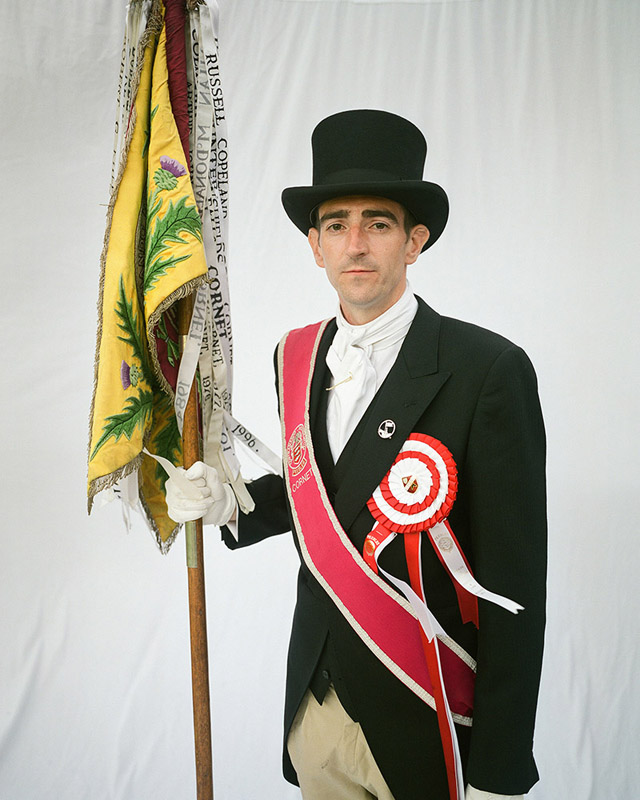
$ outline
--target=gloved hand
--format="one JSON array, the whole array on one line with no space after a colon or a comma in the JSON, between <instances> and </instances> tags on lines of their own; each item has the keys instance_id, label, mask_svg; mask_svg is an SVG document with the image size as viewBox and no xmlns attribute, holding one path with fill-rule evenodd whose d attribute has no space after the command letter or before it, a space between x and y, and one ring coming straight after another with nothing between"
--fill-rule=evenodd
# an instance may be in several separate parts
<instances>
[{"instance_id":1,"label":"gloved hand","mask_svg":"<svg viewBox=\"0 0 640 800\"><path fill-rule=\"evenodd\" d=\"M198 493L198 498L187 497L172 478L168 479L165 486L169 517L177 523L181 523L202 518L204 524L224 525L229 521L236 511L236 501L234 493L229 485L222 482L216 469L198 460L186 471L182 468L178 468L182 475L189 480Z\"/></svg>"},{"instance_id":2,"label":"gloved hand","mask_svg":"<svg viewBox=\"0 0 640 800\"><path fill-rule=\"evenodd\" d=\"M467 785L465 795L465 800L523 800L524 795L511 795L507 796L476 789L472 785Z\"/></svg>"}]
</instances>

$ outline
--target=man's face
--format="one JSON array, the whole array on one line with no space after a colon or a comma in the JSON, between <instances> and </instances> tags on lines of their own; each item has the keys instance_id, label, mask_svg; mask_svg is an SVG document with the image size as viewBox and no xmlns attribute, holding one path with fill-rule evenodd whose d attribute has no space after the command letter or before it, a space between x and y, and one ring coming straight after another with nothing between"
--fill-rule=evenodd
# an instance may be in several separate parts
<instances>
[{"instance_id":1,"label":"man's face","mask_svg":"<svg viewBox=\"0 0 640 800\"><path fill-rule=\"evenodd\" d=\"M375 197L343 197L327 201L318 208L318 227L310 229L308 237L317 264L326 270L328 279L337 292L344 317L352 324L363 324L377 317L393 305L403 294L406 284L406 265L414 263L430 234L424 225L416 225L407 237L404 227L404 208L390 199Z\"/></svg>"}]
</instances>

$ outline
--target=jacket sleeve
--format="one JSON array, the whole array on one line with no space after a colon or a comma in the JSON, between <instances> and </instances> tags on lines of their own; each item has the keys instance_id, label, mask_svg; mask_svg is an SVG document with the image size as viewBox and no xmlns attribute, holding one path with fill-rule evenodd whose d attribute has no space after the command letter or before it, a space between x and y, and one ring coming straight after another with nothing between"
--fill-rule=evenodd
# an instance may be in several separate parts
<instances>
[{"instance_id":1,"label":"jacket sleeve","mask_svg":"<svg viewBox=\"0 0 640 800\"><path fill-rule=\"evenodd\" d=\"M546 540L545 438L535 373L524 351L512 345L499 355L488 372L475 409L464 468L467 482L472 553L475 576L482 585L525 606L516 616L486 601L479 600L479 627L474 715L467 771L468 782L479 789L509 795L526 793L538 777L532 753L533 734L541 667L545 618Z\"/></svg>"},{"instance_id":2,"label":"jacket sleeve","mask_svg":"<svg viewBox=\"0 0 640 800\"><path fill-rule=\"evenodd\" d=\"M254 544L272 536L287 532L291 530L285 486L281 476L273 474L267 474L248 484L247 487L255 503L255 508L250 514L245 514L239 511L237 522L237 540L226 525L221 528L223 541L231 550Z\"/></svg>"}]
</instances>

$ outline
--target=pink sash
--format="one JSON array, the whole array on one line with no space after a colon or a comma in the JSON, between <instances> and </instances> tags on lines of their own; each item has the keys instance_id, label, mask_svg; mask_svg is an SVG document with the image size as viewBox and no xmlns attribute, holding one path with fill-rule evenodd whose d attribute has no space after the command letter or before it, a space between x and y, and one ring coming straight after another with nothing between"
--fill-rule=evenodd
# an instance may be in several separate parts
<instances>
[{"instance_id":1,"label":"pink sash","mask_svg":"<svg viewBox=\"0 0 640 800\"><path fill-rule=\"evenodd\" d=\"M421 641L420 627L409 603L371 570L344 531L327 496L314 455L309 422L309 405L310 389L319 343L327 321L289 332L281 341L278 351L280 406L284 447L285 478L296 531L306 565L365 644L392 673L425 702L434 708L433 690ZM440 639L440 656L449 705L456 722L471 725L475 673L472 658L450 638Z\"/></svg>"}]
</instances>

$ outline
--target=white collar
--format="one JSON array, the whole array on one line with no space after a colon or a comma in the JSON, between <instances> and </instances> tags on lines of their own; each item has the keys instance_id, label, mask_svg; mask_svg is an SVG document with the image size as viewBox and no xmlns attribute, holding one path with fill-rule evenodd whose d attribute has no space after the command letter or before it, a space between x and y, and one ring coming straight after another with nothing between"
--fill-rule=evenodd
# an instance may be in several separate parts
<instances>
[{"instance_id":1,"label":"white collar","mask_svg":"<svg viewBox=\"0 0 640 800\"><path fill-rule=\"evenodd\" d=\"M349 346L358 346L364 349L370 348L377 350L392 346L405 336L418 309L418 303L408 281L404 292L397 302L375 319L361 325L353 325L347 322L339 307L336 319L338 330L333 343L338 345L339 357L344 357L344 349Z\"/></svg>"}]
</instances>

